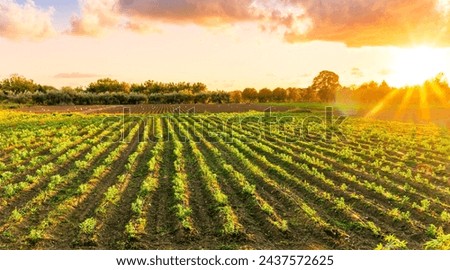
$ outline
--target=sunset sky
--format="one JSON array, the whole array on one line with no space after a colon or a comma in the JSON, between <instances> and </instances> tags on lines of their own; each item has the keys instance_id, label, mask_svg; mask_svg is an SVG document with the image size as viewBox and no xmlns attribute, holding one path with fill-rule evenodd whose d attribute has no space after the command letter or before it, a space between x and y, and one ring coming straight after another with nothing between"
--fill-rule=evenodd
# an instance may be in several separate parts
<instances>
[{"instance_id":1,"label":"sunset sky","mask_svg":"<svg viewBox=\"0 0 450 270\"><path fill-rule=\"evenodd\" d=\"M57 86L82 86L105 76L128 82L142 82L147 80L204 82L212 89L234 90L249 87L302 87L310 85L312 78L322 70L331 70L340 75L342 84L349 85L372 80L379 81L385 80L392 85L417 84L441 71L450 76L450 0L243 0L63 0L38 0L34 1L0 0L0 79L16 73L32 79L39 83Z\"/></svg>"}]
</instances>

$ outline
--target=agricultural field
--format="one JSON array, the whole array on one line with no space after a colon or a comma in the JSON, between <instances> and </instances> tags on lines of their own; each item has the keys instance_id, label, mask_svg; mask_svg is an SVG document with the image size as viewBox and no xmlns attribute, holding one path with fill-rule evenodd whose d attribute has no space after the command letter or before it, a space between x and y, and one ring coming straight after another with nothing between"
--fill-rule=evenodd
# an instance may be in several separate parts
<instances>
[{"instance_id":1,"label":"agricultural field","mask_svg":"<svg viewBox=\"0 0 450 270\"><path fill-rule=\"evenodd\" d=\"M262 104L181 104L141 104L139 105L126 105L126 107L119 105L100 105L78 106L35 106L19 108L16 111L34 113L72 113L95 114L103 113L112 114L124 114L124 107L134 114L157 114L172 113L176 110L186 113L207 113L240 112L256 111L263 112L270 106ZM294 109L284 106L276 105L271 107L272 111L282 112Z\"/></svg>"},{"instance_id":2,"label":"agricultural field","mask_svg":"<svg viewBox=\"0 0 450 270\"><path fill-rule=\"evenodd\" d=\"M348 117L341 125L338 119L328 119L320 112L274 110L271 115L254 108L249 112L226 110L203 110L212 113L186 114L184 108L174 114L162 106L145 114L120 117L100 107L82 114L81 109L25 112L0 111L0 249L450 249L450 137L447 128L434 125L393 122Z\"/></svg>"}]
</instances>

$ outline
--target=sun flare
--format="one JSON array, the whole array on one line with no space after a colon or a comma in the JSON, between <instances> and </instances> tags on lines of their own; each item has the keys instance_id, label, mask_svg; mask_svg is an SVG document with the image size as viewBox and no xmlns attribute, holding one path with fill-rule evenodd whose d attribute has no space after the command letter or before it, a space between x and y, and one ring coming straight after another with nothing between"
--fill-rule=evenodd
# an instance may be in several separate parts
<instances>
[{"instance_id":1,"label":"sun flare","mask_svg":"<svg viewBox=\"0 0 450 270\"><path fill-rule=\"evenodd\" d=\"M436 76L438 73L446 71L445 54L442 50L423 46L425 47L418 47L414 48L402 49L399 51L395 52L392 62L391 71L391 75L388 80L389 83L394 86L399 87L407 85L416 85L421 84L426 80Z\"/></svg>"}]
</instances>

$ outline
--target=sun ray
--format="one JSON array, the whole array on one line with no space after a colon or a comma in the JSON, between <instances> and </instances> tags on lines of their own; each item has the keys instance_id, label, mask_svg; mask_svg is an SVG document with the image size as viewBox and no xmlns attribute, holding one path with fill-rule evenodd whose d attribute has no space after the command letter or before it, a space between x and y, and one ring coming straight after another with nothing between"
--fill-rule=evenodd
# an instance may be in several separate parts
<instances>
[{"instance_id":1,"label":"sun ray","mask_svg":"<svg viewBox=\"0 0 450 270\"><path fill-rule=\"evenodd\" d=\"M439 101L441 104L445 104L446 103L446 99L445 94L443 90L438 83L434 82L429 86L431 86L430 88L433 93L439 100Z\"/></svg>"},{"instance_id":2,"label":"sun ray","mask_svg":"<svg viewBox=\"0 0 450 270\"><path fill-rule=\"evenodd\" d=\"M399 106L395 113L394 119L401 120L402 120L403 117L405 113L405 111L408 107L410 104L411 98L413 94L414 90L413 88L408 88L405 93Z\"/></svg>"},{"instance_id":3,"label":"sun ray","mask_svg":"<svg viewBox=\"0 0 450 270\"><path fill-rule=\"evenodd\" d=\"M419 103L420 120L430 121L430 107L428 101L428 95L427 91L425 87L421 87L419 92L420 104Z\"/></svg>"},{"instance_id":4,"label":"sun ray","mask_svg":"<svg viewBox=\"0 0 450 270\"><path fill-rule=\"evenodd\" d=\"M391 100L399 93L397 92L399 91L396 90L392 91L387 95L370 111L365 116L366 118L370 118L376 116Z\"/></svg>"}]
</instances>

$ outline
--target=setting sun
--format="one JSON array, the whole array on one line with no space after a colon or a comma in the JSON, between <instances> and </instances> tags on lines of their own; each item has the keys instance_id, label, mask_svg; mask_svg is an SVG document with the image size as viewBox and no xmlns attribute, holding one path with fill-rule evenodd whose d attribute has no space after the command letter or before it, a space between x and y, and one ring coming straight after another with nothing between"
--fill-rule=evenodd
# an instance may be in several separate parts
<instances>
[{"instance_id":1,"label":"setting sun","mask_svg":"<svg viewBox=\"0 0 450 270\"><path fill-rule=\"evenodd\" d=\"M440 49L422 46L422 47L411 48L398 50L393 57L392 69L390 78L388 80L391 85L398 87L409 85L418 85L442 72L446 71L445 52Z\"/></svg>"}]
</instances>

